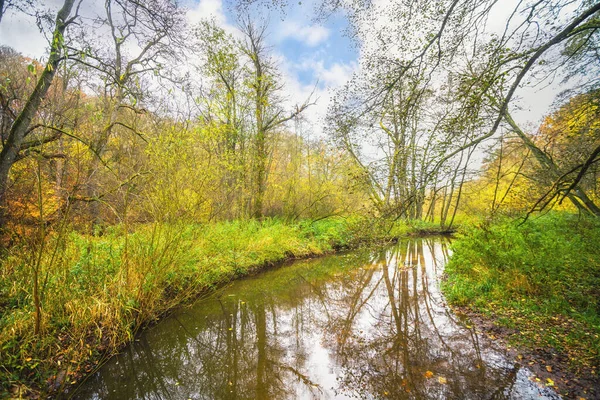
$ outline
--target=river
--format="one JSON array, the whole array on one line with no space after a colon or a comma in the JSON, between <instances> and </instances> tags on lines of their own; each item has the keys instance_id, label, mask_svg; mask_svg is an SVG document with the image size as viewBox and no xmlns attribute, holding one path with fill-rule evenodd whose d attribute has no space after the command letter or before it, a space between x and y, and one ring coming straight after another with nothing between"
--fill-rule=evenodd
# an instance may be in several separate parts
<instances>
[{"instance_id":1,"label":"river","mask_svg":"<svg viewBox=\"0 0 600 400\"><path fill-rule=\"evenodd\" d=\"M531 372L512 359L473 327L462 321L446 306L440 287L444 265L449 256L449 239L441 237L404 240L386 249L354 251L315 259L297 261L233 283L196 302L193 306L178 310L155 326L144 331L124 352L110 360L81 386L73 397L80 399L549 399L558 398L554 392L531 379Z\"/></svg>"}]
</instances>

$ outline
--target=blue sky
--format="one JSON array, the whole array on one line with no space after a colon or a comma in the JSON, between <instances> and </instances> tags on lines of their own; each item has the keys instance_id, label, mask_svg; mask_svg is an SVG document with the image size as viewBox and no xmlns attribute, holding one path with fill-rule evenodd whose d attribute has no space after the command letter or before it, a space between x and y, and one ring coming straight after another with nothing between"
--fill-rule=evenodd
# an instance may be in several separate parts
<instances>
[{"instance_id":1,"label":"blue sky","mask_svg":"<svg viewBox=\"0 0 600 400\"><path fill-rule=\"evenodd\" d=\"M339 13L319 23L313 21L315 5L318 0L306 0L301 2L290 1L284 9L273 7L267 8L259 4L251 9L251 15L256 18L268 21L268 41L272 48L273 57L277 60L284 83L284 94L290 106L296 103L301 103L314 91L313 98L318 98L317 104L309 109L306 114L307 119L316 130L320 131L320 123L325 114L331 96L334 90L345 83L356 69L359 51L350 38L345 35L348 24L344 16ZM0 45L8 45L27 56L38 59L46 58L47 41L36 26L34 19L23 14L13 15L7 14L0 25ZM188 10L188 21L192 24L206 18L214 18L218 24L233 33L236 29L236 10L223 2L229 0L184 0L184 5ZM104 0L84 0L84 8L101 13L104 4ZM50 10L56 10L62 4L62 0L45 0L42 5Z\"/></svg>"},{"instance_id":2,"label":"blue sky","mask_svg":"<svg viewBox=\"0 0 600 400\"><path fill-rule=\"evenodd\" d=\"M322 134L322 123L331 97L336 89L342 86L350 79L358 64L359 51L352 41L345 33L349 23L342 14L336 14L318 23L313 20L316 0L307 0L300 4L291 2L283 10L271 7L270 10L260 4L250 9L250 14L256 21L266 20L268 24L268 42L272 49L273 57L277 60L284 83L284 94L290 106L302 102L312 93L316 103L305 112L306 123L304 128L319 136ZM191 0L188 4L188 20L192 24L206 18L212 18L221 26L231 33L236 34L237 11L222 0Z\"/></svg>"},{"instance_id":3,"label":"blue sky","mask_svg":"<svg viewBox=\"0 0 600 400\"><path fill-rule=\"evenodd\" d=\"M301 103L314 91L313 98L318 98L316 105L308 109L305 116L316 135L322 134L322 121L334 91L345 84L357 69L359 64L359 49L345 33L348 24L343 14L338 14L318 23L313 20L315 7L319 0L303 0L299 2L290 0L284 9L264 7L266 3L273 4L270 0L265 0L251 11L253 18L268 20L268 40L272 48L273 56L277 60L283 80L285 95L288 105L292 106L297 103ZM0 25L0 45L9 45L27 56L40 59L46 56L47 41L37 28L34 19L23 15L11 15L7 14ZM214 18L217 23L233 34L236 30L236 20L235 9L227 6L223 1L232 3L237 0L183 0L188 10L188 19L191 24L206 18ZM550 87L519 91L518 95L523 99L521 109L515 110L515 117L524 121L539 121L541 117L548 109L557 90ZM103 8L104 0L84 0L84 5L87 9L99 11ZM40 2L45 8L56 10L63 0L46 0ZM500 8L491 21L501 22L505 19ZM373 29L385 29L386 21L376 20ZM375 43L363 37L363 43L367 46ZM518 0L502 0L504 6Z\"/></svg>"},{"instance_id":4,"label":"blue sky","mask_svg":"<svg viewBox=\"0 0 600 400\"><path fill-rule=\"evenodd\" d=\"M344 32L347 27L347 22L342 16L337 16L325 22L323 28L327 30L327 36L324 40L314 44L296 37L288 36L279 41L275 40L276 44L276 49L287 59L291 62L300 65L306 60L321 61L324 68L329 69L336 64L350 64L357 61L358 55L355 47L348 37L344 36ZM299 69L297 78L303 84L308 84L313 83L319 77L314 70L307 68L303 69ZM272 32L272 36L276 36L276 32ZM280 24L286 24L285 20Z\"/></svg>"},{"instance_id":5,"label":"blue sky","mask_svg":"<svg viewBox=\"0 0 600 400\"><path fill-rule=\"evenodd\" d=\"M268 37L269 41L276 51L282 55L290 62L296 64L301 64L309 60L322 62L325 68L330 68L336 64L350 64L358 60L358 52L351 40L345 33L348 27L348 22L342 13L337 13L322 21L314 22L315 8L319 0L306 0L299 2L289 1L283 10L275 8L269 10L259 3L249 11L258 21L266 19L268 23ZM237 17L236 10L229 5L231 1L222 5L223 14L227 24L234 25ZM309 71L303 71L300 77L302 84L309 84L316 77ZM193 0L192 7L202 7L202 3L218 3L224 0Z\"/></svg>"}]
</instances>

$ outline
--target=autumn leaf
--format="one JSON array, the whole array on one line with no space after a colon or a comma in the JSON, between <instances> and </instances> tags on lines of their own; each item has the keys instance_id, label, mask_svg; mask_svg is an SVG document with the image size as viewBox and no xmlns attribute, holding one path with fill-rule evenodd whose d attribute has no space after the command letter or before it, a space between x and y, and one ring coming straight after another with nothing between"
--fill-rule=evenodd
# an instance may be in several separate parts
<instances>
[{"instance_id":1,"label":"autumn leaf","mask_svg":"<svg viewBox=\"0 0 600 400\"><path fill-rule=\"evenodd\" d=\"M552 372L552 367L548 365L547 364L546 369L548 372Z\"/></svg>"},{"instance_id":2,"label":"autumn leaf","mask_svg":"<svg viewBox=\"0 0 600 400\"><path fill-rule=\"evenodd\" d=\"M447 379L444 377L440 377L442 376L438 377L438 382L441 384L447 384Z\"/></svg>"},{"instance_id":3,"label":"autumn leaf","mask_svg":"<svg viewBox=\"0 0 600 400\"><path fill-rule=\"evenodd\" d=\"M554 386L554 381L552 379L548 378L547 377L547 381L546 385L549 386Z\"/></svg>"},{"instance_id":4,"label":"autumn leaf","mask_svg":"<svg viewBox=\"0 0 600 400\"><path fill-rule=\"evenodd\" d=\"M430 371L426 371L424 374L425 378L429 378L433 377L434 373Z\"/></svg>"}]
</instances>

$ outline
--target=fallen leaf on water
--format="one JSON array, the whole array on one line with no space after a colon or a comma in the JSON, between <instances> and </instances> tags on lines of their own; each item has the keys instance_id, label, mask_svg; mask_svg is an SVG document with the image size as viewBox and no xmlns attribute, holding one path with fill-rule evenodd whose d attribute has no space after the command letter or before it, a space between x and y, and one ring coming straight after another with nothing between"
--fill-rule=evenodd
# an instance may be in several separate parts
<instances>
[{"instance_id":1,"label":"fallen leaf on water","mask_svg":"<svg viewBox=\"0 0 600 400\"><path fill-rule=\"evenodd\" d=\"M444 377L440 377L442 376L438 377L438 382L441 384L445 384L447 383L447 379Z\"/></svg>"},{"instance_id":2,"label":"fallen leaf on water","mask_svg":"<svg viewBox=\"0 0 600 400\"><path fill-rule=\"evenodd\" d=\"M546 369L548 372L552 372L552 367L548 365L547 367L546 365Z\"/></svg>"},{"instance_id":3,"label":"fallen leaf on water","mask_svg":"<svg viewBox=\"0 0 600 400\"><path fill-rule=\"evenodd\" d=\"M426 371L424 374L425 377L428 378L429 378L433 377L434 373L430 371Z\"/></svg>"},{"instance_id":4,"label":"fallen leaf on water","mask_svg":"<svg viewBox=\"0 0 600 400\"><path fill-rule=\"evenodd\" d=\"M547 379L547 384L545 385L550 386L554 386L554 381L552 379L548 378Z\"/></svg>"},{"instance_id":5,"label":"fallen leaf on water","mask_svg":"<svg viewBox=\"0 0 600 400\"><path fill-rule=\"evenodd\" d=\"M521 360L523 359L523 355L519 354L518 353L517 357L520 361Z\"/></svg>"}]
</instances>

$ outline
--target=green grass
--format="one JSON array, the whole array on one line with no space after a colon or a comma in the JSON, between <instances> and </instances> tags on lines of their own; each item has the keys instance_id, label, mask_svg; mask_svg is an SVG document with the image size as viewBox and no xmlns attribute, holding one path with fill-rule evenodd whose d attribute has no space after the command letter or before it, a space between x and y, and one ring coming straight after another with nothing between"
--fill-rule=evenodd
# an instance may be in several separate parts
<instances>
[{"instance_id":1,"label":"green grass","mask_svg":"<svg viewBox=\"0 0 600 400\"><path fill-rule=\"evenodd\" d=\"M253 269L289 258L323 254L336 248L350 246L354 240L353 220L339 218L291 225L274 220L258 221L239 221L206 225L174 224L157 224L138 226L134 232L126 234L123 226L110 227L102 236L90 236L72 232L62 239L50 237L42 254L40 277L42 292L42 330L39 336L34 335L34 320L32 268L36 248L23 245L11 248L0 269L0 394L5 395L20 388L25 391L32 389L44 392L56 374L66 374L67 382L74 381L93 366L89 363L112 353L131 339L138 328L158 318L172 308L195 298L200 293L249 272Z\"/></svg>"},{"instance_id":2,"label":"green grass","mask_svg":"<svg viewBox=\"0 0 600 400\"><path fill-rule=\"evenodd\" d=\"M0 397L47 393L50 385L69 385L93 369L100 360L113 354L124 344L131 341L139 328L159 318L174 307L192 301L200 294L261 267L288 259L324 254L339 249L375 243L416 232L436 232L436 226L412 221L389 222L356 217L347 217L287 224L279 220L256 221L252 220L200 225L185 223L140 225L128 233L124 226L111 226L100 236L71 232L65 235L51 234L45 242L41 256L40 279L42 312L40 334L34 336L33 267L38 249L30 243L13 246L2 261L0 277Z\"/></svg>"},{"instance_id":3,"label":"green grass","mask_svg":"<svg viewBox=\"0 0 600 400\"><path fill-rule=\"evenodd\" d=\"M448 278L442 286L449 303L464 306L497 319L497 323L517 330L521 333L510 338L515 344L533 347L546 347L567 355L574 370L598 368L600 360L600 222L592 219L583 219L571 214L555 213L536 218L532 218L520 226L518 221L506 220L465 230L453 243L453 255L446 269Z\"/></svg>"}]
</instances>

